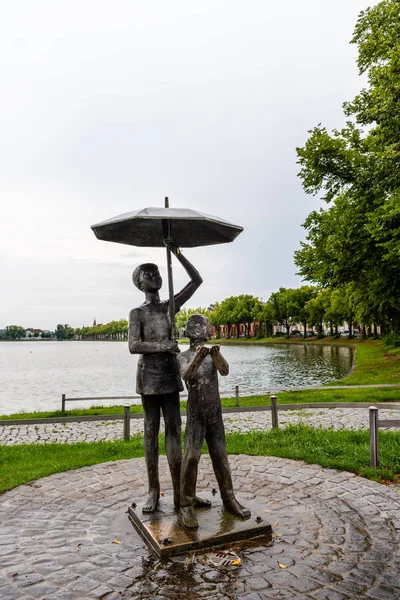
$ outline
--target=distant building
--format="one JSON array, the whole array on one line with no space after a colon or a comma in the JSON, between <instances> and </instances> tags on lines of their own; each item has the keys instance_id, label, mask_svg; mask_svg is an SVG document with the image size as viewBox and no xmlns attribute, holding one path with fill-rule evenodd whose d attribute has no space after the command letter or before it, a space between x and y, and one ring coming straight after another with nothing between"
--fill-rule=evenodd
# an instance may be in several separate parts
<instances>
[{"instance_id":1,"label":"distant building","mask_svg":"<svg viewBox=\"0 0 400 600\"><path fill-rule=\"evenodd\" d=\"M38 338L39 338L42 332L42 330L41 329L29 328L25 330L25 339Z\"/></svg>"}]
</instances>

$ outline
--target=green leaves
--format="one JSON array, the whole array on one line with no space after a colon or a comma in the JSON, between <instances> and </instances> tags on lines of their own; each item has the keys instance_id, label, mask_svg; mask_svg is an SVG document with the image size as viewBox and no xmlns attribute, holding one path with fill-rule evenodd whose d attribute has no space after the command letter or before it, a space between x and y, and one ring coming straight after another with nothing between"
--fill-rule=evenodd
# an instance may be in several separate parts
<instances>
[{"instance_id":1,"label":"green leaves","mask_svg":"<svg viewBox=\"0 0 400 600\"><path fill-rule=\"evenodd\" d=\"M303 224L308 233L306 240L295 254L295 261L301 275L309 281L339 289L350 283L361 292L362 313L375 315L380 324L390 328L400 328L400 271L398 267L400 255L400 3L396 0L385 0L360 14L351 43L357 44L360 73L367 72L369 86L358 94L353 101L344 104L344 115L350 119L343 129L330 132L320 125L314 128L304 147L296 149L301 169L299 174L305 191L312 194L323 192L323 199L331 204L329 208L312 212Z\"/></svg>"},{"instance_id":2,"label":"green leaves","mask_svg":"<svg viewBox=\"0 0 400 600\"><path fill-rule=\"evenodd\" d=\"M15 325L11 325L6 327L5 332L5 339L19 339L25 337L25 330L23 327Z\"/></svg>"}]
</instances>

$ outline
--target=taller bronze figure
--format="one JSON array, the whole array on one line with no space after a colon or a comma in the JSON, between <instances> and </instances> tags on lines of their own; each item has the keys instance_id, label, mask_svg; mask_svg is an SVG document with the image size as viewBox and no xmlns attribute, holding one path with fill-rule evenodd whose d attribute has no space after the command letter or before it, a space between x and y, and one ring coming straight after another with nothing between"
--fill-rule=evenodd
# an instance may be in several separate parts
<instances>
[{"instance_id":1,"label":"taller bronze figure","mask_svg":"<svg viewBox=\"0 0 400 600\"><path fill-rule=\"evenodd\" d=\"M179 349L175 340L171 338L170 300L161 301L159 294L162 284L162 280L157 264L141 264L133 272L132 278L135 286L145 293L145 302L140 306L131 310L129 318L129 351L133 354L140 354L137 367L137 378L136 391L141 395L144 412L144 450L148 476L148 498L143 507L143 512L150 513L157 509L160 495L158 438L160 426L160 410L162 410L165 423L166 452L172 479L175 506L179 506L180 471L182 462L180 405L179 392L183 389L176 359ZM164 243L176 257L188 274L190 281L181 291L174 296L175 313L179 311L183 305L194 293L202 283L202 278L196 269L182 254L179 248L169 240Z\"/></svg>"}]
</instances>

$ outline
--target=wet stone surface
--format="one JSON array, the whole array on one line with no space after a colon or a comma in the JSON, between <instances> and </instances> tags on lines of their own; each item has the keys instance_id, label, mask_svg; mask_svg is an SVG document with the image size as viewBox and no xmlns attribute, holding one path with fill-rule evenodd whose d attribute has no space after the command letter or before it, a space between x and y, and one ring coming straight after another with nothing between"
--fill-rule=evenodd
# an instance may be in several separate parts
<instances>
[{"instance_id":1,"label":"wet stone surface","mask_svg":"<svg viewBox=\"0 0 400 600\"><path fill-rule=\"evenodd\" d=\"M217 567L209 563L202 552L161 560L152 555L129 522L125 511L129 502L138 502L145 497L147 477L143 458L102 464L48 477L0 495L0 596L1 600L50 599L67 600L94 599L117 600L127 598L160 600L179 599L192 600L215 599L260 600L269 598L335 600L354 598L400 598L400 495L396 488L384 486L352 475L284 459L269 457L229 456L235 487L242 497L257 502L274 529L273 542L269 545L256 541L237 544L234 549L241 559L241 566ZM217 487L209 458L203 455L200 464L198 490ZM165 456L161 457L161 476L163 489L168 494L170 487Z\"/></svg>"}]
</instances>

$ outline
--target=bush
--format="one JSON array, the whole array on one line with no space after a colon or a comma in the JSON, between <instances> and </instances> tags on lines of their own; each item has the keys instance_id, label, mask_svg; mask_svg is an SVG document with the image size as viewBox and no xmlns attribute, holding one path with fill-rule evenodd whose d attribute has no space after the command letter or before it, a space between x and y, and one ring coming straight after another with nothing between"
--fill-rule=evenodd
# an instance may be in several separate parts
<instances>
[{"instance_id":1,"label":"bush","mask_svg":"<svg viewBox=\"0 0 400 600\"><path fill-rule=\"evenodd\" d=\"M325 338L325 334L321 332L317 334L317 339L321 339Z\"/></svg>"},{"instance_id":2,"label":"bush","mask_svg":"<svg viewBox=\"0 0 400 600\"><path fill-rule=\"evenodd\" d=\"M400 332L392 332L384 336L383 340L385 345L388 346L400 347Z\"/></svg>"}]
</instances>

